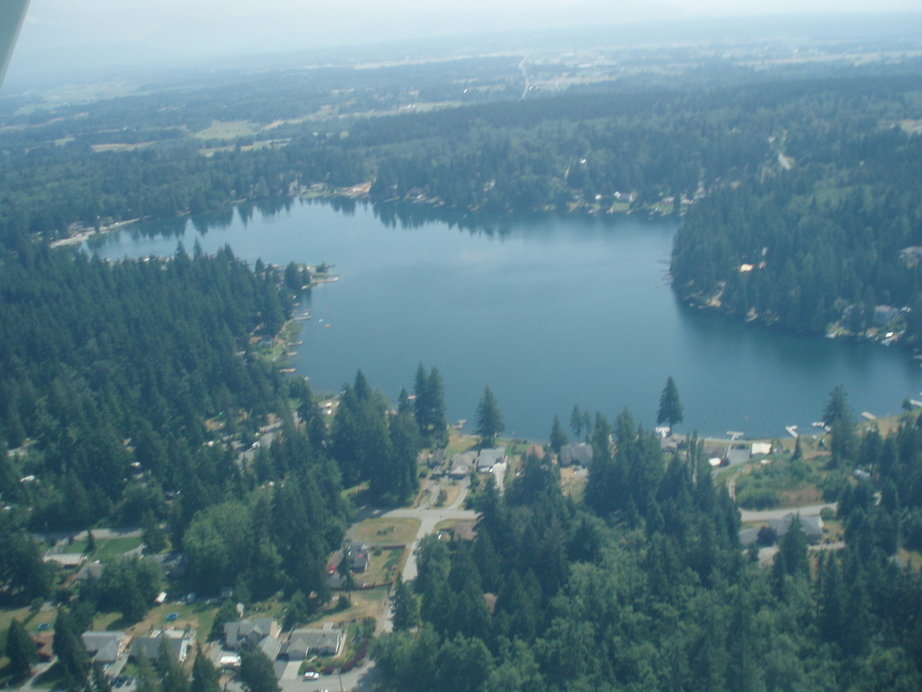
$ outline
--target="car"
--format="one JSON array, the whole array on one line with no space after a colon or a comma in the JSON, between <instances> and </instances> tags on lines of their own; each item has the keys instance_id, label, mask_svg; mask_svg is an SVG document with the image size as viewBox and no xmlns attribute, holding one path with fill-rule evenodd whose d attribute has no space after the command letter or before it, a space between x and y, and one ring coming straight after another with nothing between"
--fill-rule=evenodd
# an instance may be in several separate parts
<instances>
[{"instance_id":1,"label":"car","mask_svg":"<svg viewBox=\"0 0 922 692\"><path fill-rule=\"evenodd\" d=\"M306 671L303 675L303 680L316 680L320 678L320 674L316 671Z\"/></svg>"}]
</instances>

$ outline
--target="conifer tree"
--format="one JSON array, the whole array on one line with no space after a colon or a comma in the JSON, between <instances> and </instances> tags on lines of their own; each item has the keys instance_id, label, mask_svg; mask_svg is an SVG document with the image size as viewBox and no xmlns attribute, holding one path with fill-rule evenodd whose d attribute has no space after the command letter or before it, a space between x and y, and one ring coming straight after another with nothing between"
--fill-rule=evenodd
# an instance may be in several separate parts
<instances>
[{"instance_id":1,"label":"conifer tree","mask_svg":"<svg viewBox=\"0 0 922 692\"><path fill-rule=\"evenodd\" d=\"M558 455L560 454L561 448L569 442L568 438L560 422L559 418L555 415L553 420L551 432L549 440L550 446L554 453Z\"/></svg>"},{"instance_id":2,"label":"conifer tree","mask_svg":"<svg viewBox=\"0 0 922 692\"><path fill-rule=\"evenodd\" d=\"M491 446L495 440L506 428L496 400L489 386L487 386L477 408L476 420L477 424L477 432L484 446Z\"/></svg>"},{"instance_id":3,"label":"conifer tree","mask_svg":"<svg viewBox=\"0 0 922 692\"><path fill-rule=\"evenodd\" d=\"M37 659L35 644L29 636L21 623L15 617L8 628L5 653L9 661L9 669L14 679L19 680L26 678L29 674L32 666L36 663Z\"/></svg>"},{"instance_id":4,"label":"conifer tree","mask_svg":"<svg viewBox=\"0 0 922 692\"><path fill-rule=\"evenodd\" d=\"M192 671L192 680L190 692L220 692L219 675L217 670L205 654L198 648Z\"/></svg>"},{"instance_id":5,"label":"conifer tree","mask_svg":"<svg viewBox=\"0 0 922 692\"><path fill-rule=\"evenodd\" d=\"M670 430L678 423L682 422L683 418L683 410L679 398L678 391L673 379L670 375L661 394L657 416L657 424L660 425L664 423L668 426Z\"/></svg>"}]
</instances>

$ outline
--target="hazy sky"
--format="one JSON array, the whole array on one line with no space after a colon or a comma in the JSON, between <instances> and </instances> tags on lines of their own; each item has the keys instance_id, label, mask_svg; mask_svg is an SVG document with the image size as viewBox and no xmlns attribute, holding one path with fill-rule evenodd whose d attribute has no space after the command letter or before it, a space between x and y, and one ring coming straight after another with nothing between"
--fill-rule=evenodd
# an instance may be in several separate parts
<instances>
[{"instance_id":1,"label":"hazy sky","mask_svg":"<svg viewBox=\"0 0 922 692\"><path fill-rule=\"evenodd\" d=\"M631 2L581 0L33 0L10 67L9 80L36 72L51 72L81 66L177 63L202 57L275 52L467 34L561 27L595 26L645 20L680 19L688 17L873 11L922 9L919 0L823 0L635 0Z\"/></svg>"}]
</instances>

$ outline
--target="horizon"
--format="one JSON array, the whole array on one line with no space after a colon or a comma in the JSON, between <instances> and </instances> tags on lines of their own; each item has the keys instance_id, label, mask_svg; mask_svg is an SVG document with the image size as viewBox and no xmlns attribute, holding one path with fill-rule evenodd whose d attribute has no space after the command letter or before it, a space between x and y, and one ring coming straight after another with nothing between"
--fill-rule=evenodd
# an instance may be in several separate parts
<instances>
[{"instance_id":1,"label":"horizon","mask_svg":"<svg viewBox=\"0 0 922 692\"><path fill-rule=\"evenodd\" d=\"M7 74L6 91L25 91L42 82L80 81L134 71L245 66L246 61L301 57L344 60L366 50L413 54L421 50L476 50L500 44L509 50L528 50L529 43L564 34L592 36L591 41L629 44L644 41L675 41L687 34L692 41L725 38L715 27L749 27L757 33L795 28L810 33L828 31L830 24L855 36L871 28L863 19L874 16L911 35L922 21L922 11L910 0L890 0L872 10L863 2L832 3L827 0L728 3L723 0L645 0L625 9L609 6L596 0L537 0L526 7L522 0L457 2L450 0L435 10L419 0L400 0L385 10L367 0L266 0L257 10L241 0L230 0L218 6L215 0L165 0L155 6L113 6L103 0L86 0L78 4L55 0L32 0ZM909 16L915 21L901 22L892 19Z\"/></svg>"}]
</instances>

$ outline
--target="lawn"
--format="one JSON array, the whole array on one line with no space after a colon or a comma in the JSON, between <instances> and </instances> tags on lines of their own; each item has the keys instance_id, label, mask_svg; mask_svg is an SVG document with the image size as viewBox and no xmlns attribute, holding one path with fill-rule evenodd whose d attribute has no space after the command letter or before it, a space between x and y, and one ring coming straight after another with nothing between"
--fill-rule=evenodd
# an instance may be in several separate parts
<instances>
[{"instance_id":1,"label":"lawn","mask_svg":"<svg viewBox=\"0 0 922 692\"><path fill-rule=\"evenodd\" d=\"M399 566L405 549L390 549L372 548L368 568L364 573L355 575L355 582L359 584L363 583L372 584L393 583L396 579Z\"/></svg>"},{"instance_id":2,"label":"lawn","mask_svg":"<svg viewBox=\"0 0 922 692\"><path fill-rule=\"evenodd\" d=\"M442 488L445 492L445 497L444 501L440 503L440 506L449 507L453 505L457 500L459 495L463 489L463 485L454 481L447 486L442 486Z\"/></svg>"},{"instance_id":3,"label":"lawn","mask_svg":"<svg viewBox=\"0 0 922 692\"><path fill-rule=\"evenodd\" d=\"M353 530L353 537L357 541L372 545L405 545L411 543L415 538L420 526L420 520L412 518L376 518L363 521Z\"/></svg>"},{"instance_id":4,"label":"lawn","mask_svg":"<svg viewBox=\"0 0 922 692\"><path fill-rule=\"evenodd\" d=\"M332 613L322 619L324 623L329 622L339 624L368 617L377 618L380 614L387 601L388 588L380 588L361 591L353 591L348 595L352 605L343 611Z\"/></svg>"},{"instance_id":5,"label":"lawn","mask_svg":"<svg viewBox=\"0 0 922 692\"><path fill-rule=\"evenodd\" d=\"M97 541L98 548L92 555L93 559L103 562L111 561L127 552L135 549L141 545L141 539L137 537L122 537L104 541Z\"/></svg>"},{"instance_id":6,"label":"lawn","mask_svg":"<svg viewBox=\"0 0 922 692\"><path fill-rule=\"evenodd\" d=\"M201 602L190 604L171 602L167 602L150 610L143 620L134 626L135 632L145 632L150 629L157 629L165 626L180 630L190 628L196 631L199 640L204 641L210 633L219 604ZM168 622L167 617L175 613L178 616Z\"/></svg>"}]
</instances>

